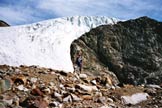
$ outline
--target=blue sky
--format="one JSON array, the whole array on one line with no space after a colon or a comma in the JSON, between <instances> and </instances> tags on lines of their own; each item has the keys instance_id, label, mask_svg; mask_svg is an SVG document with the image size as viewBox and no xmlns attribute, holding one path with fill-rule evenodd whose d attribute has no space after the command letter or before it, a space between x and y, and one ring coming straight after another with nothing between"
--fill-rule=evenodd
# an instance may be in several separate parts
<instances>
[{"instance_id":1,"label":"blue sky","mask_svg":"<svg viewBox=\"0 0 162 108\"><path fill-rule=\"evenodd\" d=\"M162 21L162 0L0 0L0 20L4 20L5 21L11 25L18 25L27 24L49 19L61 17L72 16L80 15L87 16L105 16L118 18L123 20L132 19L142 16L148 16L159 21Z\"/></svg>"}]
</instances>

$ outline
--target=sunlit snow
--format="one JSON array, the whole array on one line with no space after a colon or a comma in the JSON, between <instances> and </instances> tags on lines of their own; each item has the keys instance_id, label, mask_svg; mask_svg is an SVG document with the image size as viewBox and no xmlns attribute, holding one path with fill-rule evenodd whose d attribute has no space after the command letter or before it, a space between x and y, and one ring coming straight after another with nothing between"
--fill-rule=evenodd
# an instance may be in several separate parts
<instances>
[{"instance_id":1,"label":"sunlit snow","mask_svg":"<svg viewBox=\"0 0 162 108\"><path fill-rule=\"evenodd\" d=\"M87 32L92 28L94 28L100 25L109 24L113 24L117 22L117 19L113 18L103 17L98 17L90 16L92 17L82 16L77 16L73 17L67 17L54 19L27 25L8 27L1 27L0 30L0 65L4 64L16 66L23 65L38 65L42 67L46 67L55 69L59 70L63 70L67 72L73 72L73 66L71 61L70 52L70 46L73 40L76 39L86 32Z\"/></svg>"},{"instance_id":2,"label":"sunlit snow","mask_svg":"<svg viewBox=\"0 0 162 108\"><path fill-rule=\"evenodd\" d=\"M126 104L133 104L134 105L143 101L148 100L146 99L150 96L146 93L138 93L134 94L130 96L122 96L121 98L123 103Z\"/></svg>"}]
</instances>

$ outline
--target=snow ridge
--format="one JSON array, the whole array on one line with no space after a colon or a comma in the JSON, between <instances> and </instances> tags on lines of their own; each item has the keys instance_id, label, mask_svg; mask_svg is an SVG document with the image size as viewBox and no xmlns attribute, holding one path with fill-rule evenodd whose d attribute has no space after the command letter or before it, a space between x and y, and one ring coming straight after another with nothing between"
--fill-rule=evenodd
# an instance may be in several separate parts
<instances>
[{"instance_id":1,"label":"snow ridge","mask_svg":"<svg viewBox=\"0 0 162 108\"><path fill-rule=\"evenodd\" d=\"M74 40L78 38L83 34L86 32L90 31L90 29L94 28L100 25L108 24L112 24L116 23L119 19L105 17L89 16L76 16L72 17L66 17L54 19L49 20L31 24L30 25L26 25L9 27L1 27L0 30L0 64L4 64L16 66L23 65L39 65L39 66L51 68L68 72L73 72L73 66L71 61L70 52L70 46L73 40Z\"/></svg>"}]
</instances>

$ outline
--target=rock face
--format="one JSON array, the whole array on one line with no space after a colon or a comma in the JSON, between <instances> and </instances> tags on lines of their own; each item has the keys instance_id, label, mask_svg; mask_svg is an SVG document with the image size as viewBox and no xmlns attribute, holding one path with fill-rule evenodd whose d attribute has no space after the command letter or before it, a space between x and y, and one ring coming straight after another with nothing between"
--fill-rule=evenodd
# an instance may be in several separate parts
<instances>
[{"instance_id":1,"label":"rock face","mask_svg":"<svg viewBox=\"0 0 162 108\"><path fill-rule=\"evenodd\" d=\"M0 27L5 27L10 25L5 22L1 20L0 21Z\"/></svg>"},{"instance_id":2,"label":"rock face","mask_svg":"<svg viewBox=\"0 0 162 108\"><path fill-rule=\"evenodd\" d=\"M154 20L147 17L143 17L136 19L123 22L118 22L117 24L113 25L104 25L91 30L91 31L83 35L77 40L74 41L71 46L71 57L74 62L75 54L79 48L80 49L81 49L83 53L83 57L84 63L83 69L91 71L93 73L98 72L98 70L101 70L106 69L111 71L115 73L120 81L120 82L124 83L139 84L143 83L158 84L162 83L162 27L162 23Z\"/></svg>"}]
</instances>

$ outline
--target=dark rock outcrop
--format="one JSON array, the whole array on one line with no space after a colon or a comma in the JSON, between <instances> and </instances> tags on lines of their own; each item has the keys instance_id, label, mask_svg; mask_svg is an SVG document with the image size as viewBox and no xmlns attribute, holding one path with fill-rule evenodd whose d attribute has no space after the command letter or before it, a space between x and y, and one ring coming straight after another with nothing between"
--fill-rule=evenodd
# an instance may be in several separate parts
<instances>
[{"instance_id":1,"label":"dark rock outcrop","mask_svg":"<svg viewBox=\"0 0 162 108\"><path fill-rule=\"evenodd\" d=\"M4 27L11 26L5 22L1 20L0 21L0 27Z\"/></svg>"},{"instance_id":2,"label":"dark rock outcrop","mask_svg":"<svg viewBox=\"0 0 162 108\"><path fill-rule=\"evenodd\" d=\"M119 80L123 83L129 83L136 84L147 83L158 84L162 83L162 23L147 17L142 17L134 20L130 20L123 22L118 22L117 24L113 25L104 25L91 30L91 31L85 34L78 39L73 42L71 46L71 57L73 61L76 52L78 48L82 49L83 53L84 63L84 70L86 70L92 72L93 74L99 72L98 69L102 70L103 69L107 69L115 73Z\"/></svg>"}]
</instances>

